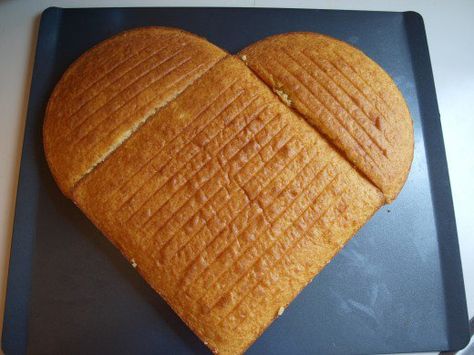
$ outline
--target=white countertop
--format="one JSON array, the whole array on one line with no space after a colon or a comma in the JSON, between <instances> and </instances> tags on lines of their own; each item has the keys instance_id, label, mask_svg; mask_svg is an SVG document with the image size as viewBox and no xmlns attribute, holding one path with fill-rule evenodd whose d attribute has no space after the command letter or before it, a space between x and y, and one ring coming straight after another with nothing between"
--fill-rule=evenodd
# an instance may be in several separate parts
<instances>
[{"instance_id":1,"label":"white countertop","mask_svg":"<svg viewBox=\"0 0 474 355\"><path fill-rule=\"evenodd\" d=\"M472 204L474 200L474 145L471 140L474 133L474 1L408 0L391 1L369 0L362 1L340 0L264 0L194 1L178 0L174 1L76 0L0 0L0 281L0 319L2 321L16 191L27 106L40 12L49 6L70 7L147 6L234 6L287 7L397 11L417 11L424 17L440 111L450 175L470 318L474 317L474 220Z\"/></svg>"}]
</instances>

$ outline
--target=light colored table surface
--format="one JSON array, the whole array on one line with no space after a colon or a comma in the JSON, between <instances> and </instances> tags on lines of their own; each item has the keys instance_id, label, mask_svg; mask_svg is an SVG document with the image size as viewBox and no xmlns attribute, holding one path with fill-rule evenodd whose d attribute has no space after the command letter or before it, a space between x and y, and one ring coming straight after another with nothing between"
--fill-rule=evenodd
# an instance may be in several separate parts
<instances>
[{"instance_id":1,"label":"light colored table surface","mask_svg":"<svg viewBox=\"0 0 474 355\"><path fill-rule=\"evenodd\" d=\"M50 6L74 7L103 6L235 6L280 7L297 7L331 9L349 9L395 11L417 11L423 16L425 23L439 104L452 188L470 317L474 316L474 209L472 205L474 198L474 145L473 141L474 123L474 1L410 0L389 1L375 0L356 1L344 0L335 1L327 0L279 0L181 1L149 1L99 0L95 1L65 0L60 1L34 0L0 0L0 286L0 320L2 320L16 190L27 104L39 18L41 11Z\"/></svg>"}]
</instances>

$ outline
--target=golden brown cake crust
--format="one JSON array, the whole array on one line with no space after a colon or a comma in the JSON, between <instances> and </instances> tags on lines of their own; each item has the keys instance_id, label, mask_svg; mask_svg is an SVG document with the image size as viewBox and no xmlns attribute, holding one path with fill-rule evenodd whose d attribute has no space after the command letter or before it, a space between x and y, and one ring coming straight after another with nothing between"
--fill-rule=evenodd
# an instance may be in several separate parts
<instances>
[{"instance_id":1,"label":"golden brown cake crust","mask_svg":"<svg viewBox=\"0 0 474 355\"><path fill-rule=\"evenodd\" d=\"M70 196L72 187L97 164L105 158L157 110L175 97L195 80L226 55L224 51L195 35L181 30L163 27L145 27L124 32L100 43L83 54L68 68L55 88L48 103L43 132L44 145L47 161L59 186L65 195Z\"/></svg>"},{"instance_id":2,"label":"golden brown cake crust","mask_svg":"<svg viewBox=\"0 0 474 355\"><path fill-rule=\"evenodd\" d=\"M397 196L405 182L413 159L413 126L407 106L399 90L388 74L373 61L360 51L346 43L324 35L305 32L295 32L268 37L244 49L240 54L251 69L285 101L306 118L309 123L322 133L371 181L382 190L388 203Z\"/></svg>"},{"instance_id":3,"label":"golden brown cake crust","mask_svg":"<svg viewBox=\"0 0 474 355\"><path fill-rule=\"evenodd\" d=\"M282 102L252 70L262 76L251 58L258 50L243 51L244 58L252 68L201 39L177 30L162 28L149 28L127 32L98 45L75 62L55 89L48 108L44 129L46 155L54 176L61 188L124 255L146 280L214 353L237 354L246 350L296 296L320 271L387 199L388 190L376 186L353 167L342 145L341 152L325 136L320 134L309 113L295 111L292 93L279 92ZM153 109L134 111L132 122L120 126L120 137L112 140L108 132L116 129L114 120L107 120L92 132L103 143L90 155L74 155L90 148L88 140L69 148L65 133L71 132L71 113L90 104L99 93L81 101L75 92L97 80L97 65L113 56L136 51L137 42L144 41L152 48L159 48L164 40L172 47L180 43L182 37L193 49L193 60L199 69L184 73L186 83L170 93L157 88L160 94L149 93L154 99ZM120 98L116 104L125 105L130 99ZM163 71L176 69L176 63L164 67ZM158 76L162 87L167 84ZM139 62L136 70L144 70Z\"/></svg>"}]
</instances>

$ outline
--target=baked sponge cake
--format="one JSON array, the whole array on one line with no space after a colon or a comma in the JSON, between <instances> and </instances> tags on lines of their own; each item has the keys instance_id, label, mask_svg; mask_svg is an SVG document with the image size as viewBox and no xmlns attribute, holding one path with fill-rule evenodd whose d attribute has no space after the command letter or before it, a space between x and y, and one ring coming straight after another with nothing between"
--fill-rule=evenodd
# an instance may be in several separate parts
<instances>
[{"instance_id":1,"label":"baked sponge cake","mask_svg":"<svg viewBox=\"0 0 474 355\"><path fill-rule=\"evenodd\" d=\"M325 135L356 168L384 193L388 203L395 199L405 182L413 159L413 131L412 122L405 100L389 75L379 66L360 51L346 43L323 35L311 33L290 33L269 37L246 48L240 54L250 68L289 105L306 119L310 125Z\"/></svg>"},{"instance_id":2,"label":"baked sponge cake","mask_svg":"<svg viewBox=\"0 0 474 355\"><path fill-rule=\"evenodd\" d=\"M224 51L197 36L175 29L150 27L125 32L106 40L85 53L68 68L55 88L49 101L44 124L44 145L49 165L58 184L65 195L70 197L75 184L113 151L154 113L175 97L219 60L226 55Z\"/></svg>"},{"instance_id":3,"label":"baked sponge cake","mask_svg":"<svg viewBox=\"0 0 474 355\"><path fill-rule=\"evenodd\" d=\"M45 151L51 170L60 187L123 254L150 285L163 297L179 316L214 353L235 354L244 352L294 298L321 270L357 231L389 198L395 196L403 184L384 190L348 158L348 153L338 145L315 123L317 112L294 109L293 102L296 98L297 87L285 87L292 99L291 104L275 96L276 89L259 70L259 45L269 45L264 41L241 53L247 63L190 34L167 28L146 28L127 32L100 44L82 56L67 72L56 88L49 103L44 127ZM165 74L157 75L154 80L161 83L151 90L149 85L137 86L133 97L128 92L137 78L122 73L117 82L121 83L123 97L112 94L115 84L100 84L101 78L112 74L114 69L103 69L96 63L110 63L118 53L139 54L142 40L160 49L164 44L174 47L185 41L183 52L190 50L193 64L173 80ZM129 120L121 121L107 110L99 117L89 113L84 120L91 120L87 133L97 139L93 145L88 138L75 141L75 112L82 109L92 113L99 107L122 107L130 104ZM408 115L399 118L390 116L390 123L407 131L392 133L409 140L413 137L410 124L397 126L399 120L411 120ZM176 73L179 61L158 57L164 73ZM153 103L140 110L142 103L134 100L145 92ZM140 72L144 78L152 75L144 67ZM88 108L102 94L101 104ZM62 149L66 149L72 162L68 162ZM309 34L308 49L315 43ZM138 60L134 66L138 72L142 65ZM399 178L395 183L406 178L404 170ZM96 87L96 93L88 93L89 87Z\"/></svg>"}]
</instances>

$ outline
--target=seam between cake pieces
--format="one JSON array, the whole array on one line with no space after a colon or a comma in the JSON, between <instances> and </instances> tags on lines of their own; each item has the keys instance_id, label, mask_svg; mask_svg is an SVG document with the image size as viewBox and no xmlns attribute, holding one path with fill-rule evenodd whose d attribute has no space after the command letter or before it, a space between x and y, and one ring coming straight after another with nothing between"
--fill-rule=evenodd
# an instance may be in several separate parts
<instances>
[{"instance_id":1,"label":"seam between cake pieces","mask_svg":"<svg viewBox=\"0 0 474 355\"><path fill-rule=\"evenodd\" d=\"M354 170L365 180L378 190L384 197L384 201L387 202L387 198L383 190L368 176L357 166L352 162L344 151L335 145L330 137L329 137L318 128L310 124L304 114L302 113L292 105L292 102L290 97L284 90L275 88L271 85L267 84L266 82L257 71L251 68L248 64L246 60L238 56L235 57L245 63L247 68L254 74L257 79L271 90L274 96L296 115L304 121L306 125L320 135L330 147L338 153L343 159L347 161Z\"/></svg>"},{"instance_id":2,"label":"seam between cake pieces","mask_svg":"<svg viewBox=\"0 0 474 355\"><path fill-rule=\"evenodd\" d=\"M97 168L109 158L116 151L124 144L135 134L154 116L160 111L167 107L170 103L174 101L181 95L191 87L200 79L213 68L219 63L231 55L227 54L215 62L206 70L200 75L195 78L183 90L172 97L163 104L152 109L150 113L144 116L142 120L141 120L133 126L131 128L127 134L119 140L116 144L112 144L102 158L97 161L78 178L74 183L70 190L72 195L81 182Z\"/></svg>"}]
</instances>

